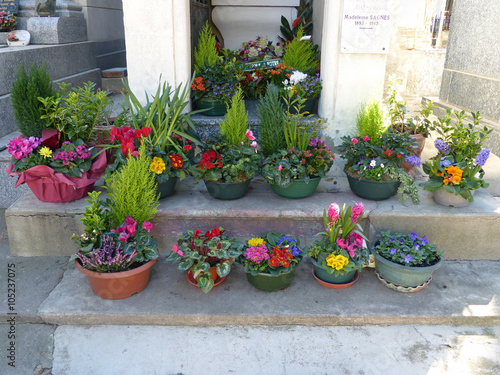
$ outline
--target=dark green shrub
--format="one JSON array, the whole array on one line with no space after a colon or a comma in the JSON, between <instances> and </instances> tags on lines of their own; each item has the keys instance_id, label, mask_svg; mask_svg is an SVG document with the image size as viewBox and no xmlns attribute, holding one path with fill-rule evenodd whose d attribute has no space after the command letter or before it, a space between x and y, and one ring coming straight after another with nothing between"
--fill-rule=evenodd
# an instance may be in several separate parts
<instances>
[{"instance_id":1,"label":"dark green shrub","mask_svg":"<svg viewBox=\"0 0 500 375\"><path fill-rule=\"evenodd\" d=\"M279 92L275 86L269 86L264 97L260 99L260 103L257 107L258 114L260 122L260 144L263 155L267 157L281 149L286 149L287 146L284 132L285 120L285 113L283 105L280 99Z\"/></svg>"},{"instance_id":2,"label":"dark green shrub","mask_svg":"<svg viewBox=\"0 0 500 375\"><path fill-rule=\"evenodd\" d=\"M12 85L11 98L16 123L19 129L24 136L35 136L40 137L44 128L46 130L47 120L42 118L44 105L37 99L40 97L49 97L54 95L53 85L46 67L45 62L41 67L34 64L30 66L29 75L25 69L24 63L19 63L16 79Z\"/></svg>"}]
</instances>

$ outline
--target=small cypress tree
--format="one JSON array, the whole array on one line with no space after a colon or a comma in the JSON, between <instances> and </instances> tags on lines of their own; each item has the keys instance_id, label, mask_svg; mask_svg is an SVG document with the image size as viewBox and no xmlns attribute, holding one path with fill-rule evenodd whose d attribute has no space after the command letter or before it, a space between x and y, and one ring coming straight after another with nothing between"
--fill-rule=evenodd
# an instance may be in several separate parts
<instances>
[{"instance_id":1,"label":"small cypress tree","mask_svg":"<svg viewBox=\"0 0 500 375\"><path fill-rule=\"evenodd\" d=\"M150 170L151 158L145 154L145 148L144 144L139 148L139 157L128 156L126 164L118 171L113 174L110 181L106 183L106 188L111 202L111 225L115 228L123 222L129 215L141 225L145 221L149 221L157 214L159 195L156 191L155 175Z\"/></svg>"},{"instance_id":2,"label":"small cypress tree","mask_svg":"<svg viewBox=\"0 0 500 375\"><path fill-rule=\"evenodd\" d=\"M16 123L19 129L24 136L35 136L40 137L42 134L42 130L46 129L47 123L47 119L42 119L44 105L37 99L40 97L46 98L54 95L53 85L46 67L45 62L41 67L35 64L31 65L29 73L26 73L24 62L19 64L16 79L13 83L11 93L11 99Z\"/></svg>"},{"instance_id":3,"label":"small cypress tree","mask_svg":"<svg viewBox=\"0 0 500 375\"><path fill-rule=\"evenodd\" d=\"M219 126L220 134L225 136L228 142L233 145L238 146L246 140L246 131L248 128L248 113L246 110L241 87L238 87L238 89L231 99L231 104L227 111L224 119L219 122Z\"/></svg>"},{"instance_id":4,"label":"small cypress tree","mask_svg":"<svg viewBox=\"0 0 500 375\"><path fill-rule=\"evenodd\" d=\"M284 133L285 121L285 114L283 105L280 99L279 92L275 86L268 86L265 96L261 98L257 109L260 122L260 143L263 155L267 157L281 149L287 149L286 141Z\"/></svg>"},{"instance_id":5,"label":"small cypress tree","mask_svg":"<svg viewBox=\"0 0 500 375\"><path fill-rule=\"evenodd\" d=\"M318 63L317 54L315 48L309 40L300 40L303 36L303 31L302 26L298 30L297 35L285 48L284 55L282 61L286 66L292 66L296 70L303 72L312 71L317 67Z\"/></svg>"},{"instance_id":6,"label":"small cypress tree","mask_svg":"<svg viewBox=\"0 0 500 375\"><path fill-rule=\"evenodd\" d=\"M357 116L357 121L356 125L357 129L357 136L368 136L373 144L380 144L380 137L386 132L388 127L386 123L384 110L382 109L380 101L373 98L366 104L362 104Z\"/></svg>"},{"instance_id":7,"label":"small cypress tree","mask_svg":"<svg viewBox=\"0 0 500 375\"><path fill-rule=\"evenodd\" d=\"M200 33L197 45L194 52L194 65L195 71L199 71L207 64L211 67L215 65L219 60L219 58L216 47L216 40L208 21L207 21L204 27Z\"/></svg>"}]
</instances>

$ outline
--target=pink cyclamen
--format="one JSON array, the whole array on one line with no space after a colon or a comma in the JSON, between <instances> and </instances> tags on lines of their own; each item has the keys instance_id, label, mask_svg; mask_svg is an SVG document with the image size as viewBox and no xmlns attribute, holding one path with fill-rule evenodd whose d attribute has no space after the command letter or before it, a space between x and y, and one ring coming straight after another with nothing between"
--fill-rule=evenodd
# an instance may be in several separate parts
<instances>
[{"instance_id":1,"label":"pink cyclamen","mask_svg":"<svg viewBox=\"0 0 500 375\"><path fill-rule=\"evenodd\" d=\"M246 136L249 140L253 140L252 141L256 139L254 135L253 136L253 132L249 129L248 128L246 132Z\"/></svg>"},{"instance_id":2,"label":"pink cyclamen","mask_svg":"<svg viewBox=\"0 0 500 375\"><path fill-rule=\"evenodd\" d=\"M357 138L352 138L351 141L353 144L357 144L359 142Z\"/></svg>"}]
</instances>

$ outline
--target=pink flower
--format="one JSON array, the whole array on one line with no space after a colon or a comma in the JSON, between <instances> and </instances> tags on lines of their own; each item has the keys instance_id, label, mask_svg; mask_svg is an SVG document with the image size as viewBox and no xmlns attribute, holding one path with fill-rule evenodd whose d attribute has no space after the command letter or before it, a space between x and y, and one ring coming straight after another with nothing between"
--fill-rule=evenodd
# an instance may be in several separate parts
<instances>
[{"instance_id":1,"label":"pink flower","mask_svg":"<svg viewBox=\"0 0 500 375\"><path fill-rule=\"evenodd\" d=\"M129 215L125 220L125 224L130 225L137 224L137 222Z\"/></svg>"},{"instance_id":2,"label":"pink flower","mask_svg":"<svg viewBox=\"0 0 500 375\"><path fill-rule=\"evenodd\" d=\"M173 252L179 254L177 255L182 256L184 255L183 251L179 250L179 246L176 244L174 245L172 245L172 250Z\"/></svg>"},{"instance_id":3,"label":"pink flower","mask_svg":"<svg viewBox=\"0 0 500 375\"><path fill-rule=\"evenodd\" d=\"M357 138L352 138L351 141L353 144L357 144L359 142Z\"/></svg>"},{"instance_id":4,"label":"pink flower","mask_svg":"<svg viewBox=\"0 0 500 375\"><path fill-rule=\"evenodd\" d=\"M360 202L361 203L356 203L352 209L351 217L350 218L353 223L357 223L357 220L362 216L364 209L364 207L362 203Z\"/></svg>"},{"instance_id":5,"label":"pink flower","mask_svg":"<svg viewBox=\"0 0 500 375\"><path fill-rule=\"evenodd\" d=\"M335 223L338 219L340 214L340 209L337 203L333 203L329 206L328 211L328 216L330 221Z\"/></svg>"},{"instance_id":6,"label":"pink flower","mask_svg":"<svg viewBox=\"0 0 500 375\"><path fill-rule=\"evenodd\" d=\"M133 157L139 157L140 155L138 151L132 151L131 154Z\"/></svg>"},{"instance_id":7,"label":"pink flower","mask_svg":"<svg viewBox=\"0 0 500 375\"><path fill-rule=\"evenodd\" d=\"M249 140L253 140L252 141L256 139L254 136L252 131L248 129L247 128L246 135L246 136Z\"/></svg>"},{"instance_id":8,"label":"pink flower","mask_svg":"<svg viewBox=\"0 0 500 375\"><path fill-rule=\"evenodd\" d=\"M363 238L360 234L356 233L353 232L348 235L348 242L352 243L353 245L357 247L361 247L363 244Z\"/></svg>"},{"instance_id":9,"label":"pink flower","mask_svg":"<svg viewBox=\"0 0 500 375\"><path fill-rule=\"evenodd\" d=\"M346 240L345 240L341 238L337 238L336 242L338 246L342 248L342 249L346 249L348 248L348 244L347 244Z\"/></svg>"},{"instance_id":10,"label":"pink flower","mask_svg":"<svg viewBox=\"0 0 500 375\"><path fill-rule=\"evenodd\" d=\"M365 141L365 142L370 140L370 137L366 136L363 136L363 141Z\"/></svg>"},{"instance_id":11,"label":"pink flower","mask_svg":"<svg viewBox=\"0 0 500 375\"><path fill-rule=\"evenodd\" d=\"M125 242L129 239L130 235L129 234L125 232L121 232L118 238L120 240Z\"/></svg>"},{"instance_id":12,"label":"pink flower","mask_svg":"<svg viewBox=\"0 0 500 375\"><path fill-rule=\"evenodd\" d=\"M153 224L149 222L144 222L142 226L146 231L147 229L148 234L149 233L153 226Z\"/></svg>"},{"instance_id":13,"label":"pink flower","mask_svg":"<svg viewBox=\"0 0 500 375\"><path fill-rule=\"evenodd\" d=\"M279 171L283 170L282 169L282 165L279 165L278 170Z\"/></svg>"},{"instance_id":14,"label":"pink flower","mask_svg":"<svg viewBox=\"0 0 500 375\"><path fill-rule=\"evenodd\" d=\"M251 147L256 148L257 147L257 143L258 142L254 141L251 143Z\"/></svg>"}]
</instances>

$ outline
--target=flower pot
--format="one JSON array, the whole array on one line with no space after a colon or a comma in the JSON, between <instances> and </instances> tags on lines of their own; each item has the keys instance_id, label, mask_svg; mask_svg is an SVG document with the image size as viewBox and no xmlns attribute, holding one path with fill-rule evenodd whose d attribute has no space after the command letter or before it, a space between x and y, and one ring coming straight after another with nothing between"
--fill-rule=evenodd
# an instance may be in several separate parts
<instances>
[{"instance_id":1,"label":"flower pot","mask_svg":"<svg viewBox=\"0 0 500 375\"><path fill-rule=\"evenodd\" d=\"M355 281L355 277L360 275L356 275L357 270L353 270L343 275L335 276L335 273L329 273L327 268L317 261L311 257L311 261L313 264L313 274L318 282L322 281L327 284L349 284L348 286L352 285Z\"/></svg>"},{"instance_id":2,"label":"flower pot","mask_svg":"<svg viewBox=\"0 0 500 375\"><path fill-rule=\"evenodd\" d=\"M161 199L170 195L174 192L175 187L178 180L178 177L170 177L168 180L161 183L157 184L157 191L160 195L160 199Z\"/></svg>"},{"instance_id":3,"label":"flower pot","mask_svg":"<svg viewBox=\"0 0 500 375\"><path fill-rule=\"evenodd\" d=\"M283 188L273 184L270 185L274 193L286 198L295 199L299 199L307 197L313 194L316 190L321 180L321 177L314 177L310 179L309 184L303 181L297 180L292 181L291 185L285 188Z\"/></svg>"},{"instance_id":4,"label":"flower pot","mask_svg":"<svg viewBox=\"0 0 500 375\"><path fill-rule=\"evenodd\" d=\"M209 268L209 272L211 273L211 278L214 282L214 287L218 285L223 282L226 278L227 277L219 277L217 273L217 269L216 266L214 266ZM195 286L198 286L197 281L193 276L191 269L189 269L186 274L186 277L189 283Z\"/></svg>"},{"instance_id":5,"label":"flower pot","mask_svg":"<svg viewBox=\"0 0 500 375\"><path fill-rule=\"evenodd\" d=\"M269 273L260 273L256 275L252 275L251 273L246 273L247 280L251 285L260 290L267 291L276 291L288 288L291 284L295 275L295 271L296 267L294 268L275 276Z\"/></svg>"},{"instance_id":6,"label":"flower pot","mask_svg":"<svg viewBox=\"0 0 500 375\"><path fill-rule=\"evenodd\" d=\"M352 276L352 280L349 281L344 283L341 283L335 282L339 280L334 280L334 282L328 282L323 280L319 278L316 274L315 268L313 266L312 271L313 276L317 282L321 285L331 289L344 289L349 287L353 285L359 278L359 272L356 270L353 271L354 275Z\"/></svg>"},{"instance_id":7,"label":"flower pot","mask_svg":"<svg viewBox=\"0 0 500 375\"><path fill-rule=\"evenodd\" d=\"M130 297L134 294L138 293L145 289L149 282L151 268L158 259L154 259L134 269L122 272L106 273L100 273L81 268L82 267L78 259L75 259L75 265L78 270L87 276L92 291L98 296L104 299L122 299Z\"/></svg>"},{"instance_id":8,"label":"flower pot","mask_svg":"<svg viewBox=\"0 0 500 375\"><path fill-rule=\"evenodd\" d=\"M208 191L211 196L217 199L224 200L230 200L237 199L243 197L247 193L251 179L240 182L217 182L205 180L204 181Z\"/></svg>"},{"instance_id":9,"label":"flower pot","mask_svg":"<svg viewBox=\"0 0 500 375\"><path fill-rule=\"evenodd\" d=\"M456 195L447 191L443 188L433 193L433 200L437 203L444 206L454 207L458 208L459 207L463 207L467 206L471 203L460 195ZM470 193L474 194L475 190Z\"/></svg>"},{"instance_id":10,"label":"flower pot","mask_svg":"<svg viewBox=\"0 0 500 375\"><path fill-rule=\"evenodd\" d=\"M205 111L199 113L202 115L211 116L222 116L226 115L227 107L224 101L208 98L201 98L194 101L196 108Z\"/></svg>"},{"instance_id":11,"label":"flower pot","mask_svg":"<svg viewBox=\"0 0 500 375\"><path fill-rule=\"evenodd\" d=\"M319 98L315 97L313 98L309 98L305 99L301 112L302 113L307 112L311 114L318 112L316 111L318 99ZM295 107L297 103L296 104L290 107L289 112L292 114L297 114L297 111ZM283 99L283 105L287 110L287 107Z\"/></svg>"},{"instance_id":12,"label":"flower pot","mask_svg":"<svg viewBox=\"0 0 500 375\"><path fill-rule=\"evenodd\" d=\"M415 149L416 154L419 158L421 154L425 145L426 139L423 135L419 134L411 134L410 136L414 142L418 143L418 148ZM414 166L402 160L401 163L401 167L414 178L415 178L415 174L412 170Z\"/></svg>"},{"instance_id":13,"label":"flower pot","mask_svg":"<svg viewBox=\"0 0 500 375\"><path fill-rule=\"evenodd\" d=\"M397 193L398 188L401 183L399 180L383 181L379 181L369 180L352 176L346 172L346 174L349 184L350 188L354 194L362 198L376 201L388 199Z\"/></svg>"},{"instance_id":14,"label":"flower pot","mask_svg":"<svg viewBox=\"0 0 500 375\"><path fill-rule=\"evenodd\" d=\"M371 252L375 258L376 267L376 271L380 281L385 285L391 289L402 292L416 292L426 287L430 281L434 271L441 267L443 261L442 257L437 264L425 267L409 267L394 263L380 256L372 247ZM378 240L374 245L374 247L378 244Z\"/></svg>"}]
</instances>

